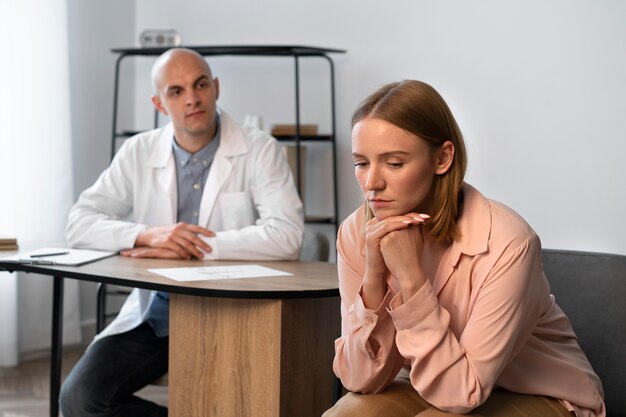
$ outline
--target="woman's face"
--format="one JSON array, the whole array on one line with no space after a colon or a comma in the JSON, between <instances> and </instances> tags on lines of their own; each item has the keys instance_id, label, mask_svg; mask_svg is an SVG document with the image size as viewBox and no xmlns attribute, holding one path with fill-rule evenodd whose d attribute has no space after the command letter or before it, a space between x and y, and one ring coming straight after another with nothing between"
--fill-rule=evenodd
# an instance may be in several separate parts
<instances>
[{"instance_id":1,"label":"woman's face","mask_svg":"<svg viewBox=\"0 0 626 417\"><path fill-rule=\"evenodd\" d=\"M389 216L406 214L412 212L432 214L432 186L435 175L441 170L440 159L441 149L434 153L426 142L417 136L381 119L365 118L354 125L352 132L352 153L355 166L355 174L363 194L374 215L380 221Z\"/></svg>"}]
</instances>

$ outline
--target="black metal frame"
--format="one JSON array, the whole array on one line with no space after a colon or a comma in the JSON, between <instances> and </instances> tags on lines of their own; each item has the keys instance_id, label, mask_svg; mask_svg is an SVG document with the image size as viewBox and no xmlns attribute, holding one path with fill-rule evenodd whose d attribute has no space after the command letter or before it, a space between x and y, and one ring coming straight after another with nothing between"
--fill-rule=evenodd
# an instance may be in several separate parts
<instances>
[{"instance_id":1,"label":"black metal frame","mask_svg":"<svg viewBox=\"0 0 626 417\"><path fill-rule=\"evenodd\" d=\"M106 326L106 320L117 315L117 313L107 313L107 296L127 296L130 294L130 290L118 289L112 289L108 288L107 284L103 282L99 282L97 286L96 295L97 302L96 309L96 334L101 332Z\"/></svg>"},{"instance_id":2,"label":"black metal frame","mask_svg":"<svg viewBox=\"0 0 626 417\"><path fill-rule=\"evenodd\" d=\"M60 378L62 358L62 341L63 319L64 280L63 276L59 275L53 275L53 306L52 329L51 364L50 365L50 395L51 400L49 406L50 412L50 416L58 416L59 410L59 402L52 399L58 399L60 392Z\"/></svg>"},{"instance_id":3,"label":"black metal frame","mask_svg":"<svg viewBox=\"0 0 626 417\"><path fill-rule=\"evenodd\" d=\"M304 46L282 45L223 45L219 46L184 46L204 56L238 56L293 57L295 82L294 90L295 102L295 114L296 136L287 138L276 138L282 141L294 141L296 148L297 171L295 180L299 194L302 188L300 150L302 142L330 142L332 147L333 192L334 208L334 215L318 219L306 219L306 223L330 224L334 225L336 235L338 227L338 217L339 209L338 205L336 147L336 118L334 62L328 53L345 53L345 50ZM331 131L329 135L319 135L312 138L301 136L300 98L300 81L299 58L316 57L326 59L329 64L331 103ZM159 56L170 48L123 48L111 50L115 53L119 53L115 66L111 151L111 159L115 155L118 138L126 138L137 133L133 131L119 131L118 126L119 84L121 63L124 58L138 56ZM154 128L158 123L158 114L155 110Z\"/></svg>"}]
</instances>

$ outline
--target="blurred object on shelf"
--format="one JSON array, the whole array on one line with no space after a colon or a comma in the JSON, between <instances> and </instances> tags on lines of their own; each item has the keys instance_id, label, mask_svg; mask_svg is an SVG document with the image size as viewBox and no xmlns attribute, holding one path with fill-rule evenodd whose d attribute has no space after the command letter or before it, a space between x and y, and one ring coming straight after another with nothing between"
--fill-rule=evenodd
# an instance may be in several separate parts
<instances>
[{"instance_id":1,"label":"blurred object on shelf","mask_svg":"<svg viewBox=\"0 0 626 417\"><path fill-rule=\"evenodd\" d=\"M175 30L158 30L146 29L140 35L140 45L144 48L176 47L181 46L182 44L182 40L180 34Z\"/></svg>"},{"instance_id":2,"label":"blurred object on shelf","mask_svg":"<svg viewBox=\"0 0 626 417\"><path fill-rule=\"evenodd\" d=\"M296 137L296 124L273 124L271 132L272 136L279 137L286 137L284 136L292 137ZM318 133L318 124L300 124L300 136L316 136Z\"/></svg>"},{"instance_id":3,"label":"blurred object on shelf","mask_svg":"<svg viewBox=\"0 0 626 417\"><path fill-rule=\"evenodd\" d=\"M16 238L6 237L2 235L0 235L0 251L7 250L14 250L18 249L17 239Z\"/></svg>"}]
</instances>

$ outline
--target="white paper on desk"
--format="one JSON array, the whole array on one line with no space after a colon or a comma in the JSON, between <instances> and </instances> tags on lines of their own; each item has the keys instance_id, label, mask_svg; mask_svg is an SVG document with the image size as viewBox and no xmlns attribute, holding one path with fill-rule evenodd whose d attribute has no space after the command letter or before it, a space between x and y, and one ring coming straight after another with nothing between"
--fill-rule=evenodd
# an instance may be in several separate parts
<instances>
[{"instance_id":1,"label":"white paper on desk","mask_svg":"<svg viewBox=\"0 0 626 417\"><path fill-rule=\"evenodd\" d=\"M172 268L150 269L148 271L158 274L177 281L195 281L252 278L278 276L291 276L292 274L286 272L265 267L253 264L244 264L240 265L218 266L179 268Z\"/></svg>"},{"instance_id":2,"label":"white paper on desk","mask_svg":"<svg viewBox=\"0 0 626 417\"><path fill-rule=\"evenodd\" d=\"M14 261L20 263L32 263L37 264L37 261L44 262L45 265L47 261L51 265L74 266L78 266L101 259L115 255L117 252L95 250L77 249L53 247L46 247L35 250L24 251L10 257L2 258L3 261ZM59 255L51 256L39 257L36 255L47 254L54 254L59 252Z\"/></svg>"}]
</instances>

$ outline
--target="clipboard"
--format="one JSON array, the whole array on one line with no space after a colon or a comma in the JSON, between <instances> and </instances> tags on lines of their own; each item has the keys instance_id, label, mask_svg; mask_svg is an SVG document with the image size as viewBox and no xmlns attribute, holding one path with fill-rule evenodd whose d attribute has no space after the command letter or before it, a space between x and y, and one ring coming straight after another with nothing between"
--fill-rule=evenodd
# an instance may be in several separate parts
<instances>
[{"instance_id":1,"label":"clipboard","mask_svg":"<svg viewBox=\"0 0 626 417\"><path fill-rule=\"evenodd\" d=\"M78 266L116 255L118 252L107 251L51 247L46 247L35 250L21 252L15 255L3 258L0 258L2 262L13 262L21 264L40 265Z\"/></svg>"}]
</instances>

